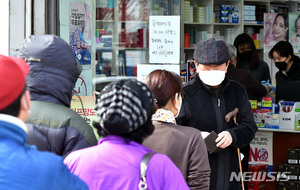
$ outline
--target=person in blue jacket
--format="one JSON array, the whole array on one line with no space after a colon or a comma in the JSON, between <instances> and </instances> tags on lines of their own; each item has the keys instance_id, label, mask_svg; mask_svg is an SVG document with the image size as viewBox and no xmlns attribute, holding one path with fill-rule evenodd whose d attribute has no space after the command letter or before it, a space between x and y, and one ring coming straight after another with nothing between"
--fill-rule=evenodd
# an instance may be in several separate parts
<instances>
[{"instance_id":1,"label":"person in blue jacket","mask_svg":"<svg viewBox=\"0 0 300 190\"><path fill-rule=\"evenodd\" d=\"M48 189L58 190L73 189L84 190L88 189L87 185L79 178L71 173L63 162L62 157L61 157L49 152L44 152L38 151L35 147L26 144L28 130L24 122L30 114L30 97L29 92L26 88L25 78L29 71L29 68L26 62L20 58L7 57L3 55L0 55L0 74L1 78L0 83L0 163L0 190L5 189L16 190L14 189L39 190Z\"/></svg>"}]
</instances>

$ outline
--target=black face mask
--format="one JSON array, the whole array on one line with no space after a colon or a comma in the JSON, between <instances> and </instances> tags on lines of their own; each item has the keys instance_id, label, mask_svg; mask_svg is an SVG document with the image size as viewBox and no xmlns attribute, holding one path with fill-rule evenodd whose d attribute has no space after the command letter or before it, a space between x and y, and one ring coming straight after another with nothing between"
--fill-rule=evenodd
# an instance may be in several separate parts
<instances>
[{"instance_id":1,"label":"black face mask","mask_svg":"<svg viewBox=\"0 0 300 190\"><path fill-rule=\"evenodd\" d=\"M287 66L287 64L284 60L284 62L275 62L275 65L280 71L285 70L286 70Z\"/></svg>"},{"instance_id":2,"label":"black face mask","mask_svg":"<svg viewBox=\"0 0 300 190\"><path fill-rule=\"evenodd\" d=\"M252 52L250 51L245 51L239 55L239 59L242 61L247 61L247 62L251 61L252 56Z\"/></svg>"}]
</instances>

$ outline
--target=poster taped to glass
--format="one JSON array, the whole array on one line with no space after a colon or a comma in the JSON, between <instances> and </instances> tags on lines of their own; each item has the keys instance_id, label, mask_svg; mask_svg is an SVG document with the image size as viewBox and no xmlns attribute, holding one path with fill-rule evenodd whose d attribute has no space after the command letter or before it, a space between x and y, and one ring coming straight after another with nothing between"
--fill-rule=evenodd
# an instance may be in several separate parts
<instances>
[{"instance_id":1,"label":"poster taped to glass","mask_svg":"<svg viewBox=\"0 0 300 190\"><path fill-rule=\"evenodd\" d=\"M277 42L282 41L288 41L292 44L294 51L295 54L298 55L300 54L300 44L299 46L300 38L300 13L298 12L292 12L288 13L265 13L264 16L264 53L268 53Z\"/></svg>"},{"instance_id":2,"label":"poster taped to glass","mask_svg":"<svg viewBox=\"0 0 300 190\"><path fill-rule=\"evenodd\" d=\"M91 26L92 17L91 13L91 5L90 5L83 3L70 3L70 22L69 29L70 45L73 50L75 55L82 65L83 64L91 64L91 45L92 41Z\"/></svg>"},{"instance_id":3,"label":"poster taped to glass","mask_svg":"<svg viewBox=\"0 0 300 190\"><path fill-rule=\"evenodd\" d=\"M288 31L289 27L288 14L286 13L265 13L264 16L264 53L268 53L277 42L282 41L288 41L289 37L289 35Z\"/></svg>"}]
</instances>

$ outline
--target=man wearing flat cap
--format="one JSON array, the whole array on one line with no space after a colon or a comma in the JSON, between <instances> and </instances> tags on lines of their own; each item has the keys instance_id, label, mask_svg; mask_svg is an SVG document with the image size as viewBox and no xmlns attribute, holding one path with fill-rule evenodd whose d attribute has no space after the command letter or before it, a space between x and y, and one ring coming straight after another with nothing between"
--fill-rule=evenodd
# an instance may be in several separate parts
<instances>
[{"instance_id":1,"label":"man wearing flat cap","mask_svg":"<svg viewBox=\"0 0 300 190\"><path fill-rule=\"evenodd\" d=\"M244 87L239 83L229 80L226 76L227 68L229 63L230 57L228 49L224 41L218 41L214 39L210 39L198 43L194 53L194 58L196 67L197 75L195 79L186 83L183 89L183 103L179 115L176 120L178 125L190 126L200 130L204 138L213 131L217 134L214 141L217 148L209 152L209 158L211 170L210 189L215 190L232 190L241 188L241 182L236 180L233 176L239 175L239 165L237 149L245 145L250 143L253 139L257 130L256 124L254 121L247 93ZM236 126L232 116L229 120L225 120L225 116L231 116L227 114L234 110L238 110L236 117L237 124Z\"/></svg>"}]
</instances>

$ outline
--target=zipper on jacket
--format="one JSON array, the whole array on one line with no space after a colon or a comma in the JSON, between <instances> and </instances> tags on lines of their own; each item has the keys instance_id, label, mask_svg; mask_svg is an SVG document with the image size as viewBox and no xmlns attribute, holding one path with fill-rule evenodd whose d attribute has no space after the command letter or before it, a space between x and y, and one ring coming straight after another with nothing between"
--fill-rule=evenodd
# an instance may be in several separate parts
<instances>
[{"instance_id":1,"label":"zipper on jacket","mask_svg":"<svg viewBox=\"0 0 300 190\"><path fill-rule=\"evenodd\" d=\"M218 106L220 109L220 98L218 98Z\"/></svg>"}]
</instances>

